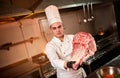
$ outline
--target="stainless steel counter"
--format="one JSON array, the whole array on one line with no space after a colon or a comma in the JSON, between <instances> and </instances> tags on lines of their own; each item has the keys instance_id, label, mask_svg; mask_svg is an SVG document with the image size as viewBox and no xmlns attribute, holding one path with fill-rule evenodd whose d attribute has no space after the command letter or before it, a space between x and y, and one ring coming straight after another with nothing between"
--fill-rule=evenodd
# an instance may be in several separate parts
<instances>
[{"instance_id":1,"label":"stainless steel counter","mask_svg":"<svg viewBox=\"0 0 120 78\"><path fill-rule=\"evenodd\" d=\"M120 68L120 55L119 55L113 59L101 67L107 66L111 66L118 67ZM98 74L97 72L99 69L95 71L89 75L88 76L87 78L101 78Z\"/></svg>"},{"instance_id":2,"label":"stainless steel counter","mask_svg":"<svg viewBox=\"0 0 120 78\"><path fill-rule=\"evenodd\" d=\"M109 46L101 50L97 51L94 55L95 56L90 57L86 62L88 63L86 64L90 64L96 60L100 58L105 54L112 50L116 47L120 45L119 43L115 43L115 44Z\"/></svg>"},{"instance_id":3,"label":"stainless steel counter","mask_svg":"<svg viewBox=\"0 0 120 78\"><path fill-rule=\"evenodd\" d=\"M120 51L119 47L120 49L120 43L118 42L115 43L111 44L97 51L94 55L94 56L91 57L86 61L86 65L84 65L84 68L88 76L91 72L93 72L98 69L105 64L120 54L120 53L116 51Z\"/></svg>"}]
</instances>

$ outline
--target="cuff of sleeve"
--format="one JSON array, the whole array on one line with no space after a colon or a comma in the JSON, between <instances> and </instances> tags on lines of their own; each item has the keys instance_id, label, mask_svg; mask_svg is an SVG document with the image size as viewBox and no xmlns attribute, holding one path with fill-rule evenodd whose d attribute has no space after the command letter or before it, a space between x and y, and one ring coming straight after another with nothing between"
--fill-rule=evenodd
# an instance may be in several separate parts
<instances>
[{"instance_id":1,"label":"cuff of sleeve","mask_svg":"<svg viewBox=\"0 0 120 78\"><path fill-rule=\"evenodd\" d=\"M71 69L67 68L66 71L69 71Z\"/></svg>"},{"instance_id":2,"label":"cuff of sleeve","mask_svg":"<svg viewBox=\"0 0 120 78\"><path fill-rule=\"evenodd\" d=\"M63 64L61 66L63 67L60 67L64 70L69 71L70 69L69 68L65 68L64 65L65 61L64 61L60 64Z\"/></svg>"},{"instance_id":3,"label":"cuff of sleeve","mask_svg":"<svg viewBox=\"0 0 120 78\"><path fill-rule=\"evenodd\" d=\"M59 64L59 67L64 70L66 70L64 67L64 65L65 61L61 61Z\"/></svg>"}]
</instances>

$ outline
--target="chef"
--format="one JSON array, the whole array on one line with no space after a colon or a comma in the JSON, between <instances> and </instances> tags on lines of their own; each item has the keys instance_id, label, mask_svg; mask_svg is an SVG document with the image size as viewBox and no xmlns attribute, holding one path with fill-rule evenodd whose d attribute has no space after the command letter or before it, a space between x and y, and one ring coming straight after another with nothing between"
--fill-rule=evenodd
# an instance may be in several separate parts
<instances>
[{"instance_id":1,"label":"chef","mask_svg":"<svg viewBox=\"0 0 120 78\"><path fill-rule=\"evenodd\" d=\"M86 76L86 74L83 68L82 67L76 68L78 69L74 68L74 65L75 61L70 61L71 54L73 46L72 48L72 42L74 35L65 35L64 32L64 26L61 19L59 12L57 7L53 5L51 5L45 8L45 13L47 17L50 29L54 36L53 37L50 42L47 43L46 48L46 52L47 56L50 61L52 66L55 68L56 68L57 74L57 78L85 78Z\"/></svg>"}]
</instances>

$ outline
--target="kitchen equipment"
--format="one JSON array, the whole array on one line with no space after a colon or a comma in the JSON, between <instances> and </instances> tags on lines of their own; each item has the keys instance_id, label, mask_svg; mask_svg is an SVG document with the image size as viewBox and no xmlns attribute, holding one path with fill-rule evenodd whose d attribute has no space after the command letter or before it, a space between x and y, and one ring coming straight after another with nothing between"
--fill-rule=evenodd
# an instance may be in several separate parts
<instances>
[{"instance_id":1,"label":"kitchen equipment","mask_svg":"<svg viewBox=\"0 0 120 78\"><path fill-rule=\"evenodd\" d=\"M99 72L97 72L100 78L115 78L115 76L120 75L120 68L115 67L111 66L105 66L107 67L102 67L102 68L97 71Z\"/></svg>"},{"instance_id":2,"label":"kitchen equipment","mask_svg":"<svg viewBox=\"0 0 120 78\"><path fill-rule=\"evenodd\" d=\"M84 5L83 3L83 11L84 17L83 22L87 22L86 15L85 3Z\"/></svg>"},{"instance_id":3,"label":"kitchen equipment","mask_svg":"<svg viewBox=\"0 0 120 78\"><path fill-rule=\"evenodd\" d=\"M88 2L87 6L88 14L88 21L92 21L92 19L90 15L90 6L89 8L90 4Z\"/></svg>"},{"instance_id":4,"label":"kitchen equipment","mask_svg":"<svg viewBox=\"0 0 120 78\"><path fill-rule=\"evenodd\" d=\"M91 19L94 19L93 12L93 3L90 3L91 7Z\"/></svg>"},{"instance_id":5,"label":"kitchen equipment","mask_svg":"<svg viewBox=\"0 0 120 78\"><path fill-rule=\"evenodd\" d=\"M33 62L39 64L41 72L41 78L57 78L55 77L56 75L56 69L53 67L52 66L50 62L45 53L41 53L37 55L32 57Z\"/></svg>"}]
</instances>

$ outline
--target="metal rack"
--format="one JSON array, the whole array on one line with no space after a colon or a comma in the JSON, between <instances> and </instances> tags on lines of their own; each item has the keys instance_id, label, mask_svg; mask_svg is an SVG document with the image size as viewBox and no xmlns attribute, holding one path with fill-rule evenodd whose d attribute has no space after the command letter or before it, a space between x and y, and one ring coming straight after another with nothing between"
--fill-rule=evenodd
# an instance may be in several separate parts
<instances>
[{"instance_id":1,"label":"metal rack","mask_svg":"<svg viewBox=\"0 0 120 78\"><path fill-rule=\"evenodd\" d=\"M39 37L32 37L26 40L24 40L19 42L13 43L12 42L6 43L0 46L0 50L9 50L10 48L11 47L21 44L28 42L33 43L33 40L39 39Z\"/></svg>"}]
</instances>

